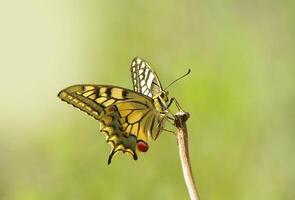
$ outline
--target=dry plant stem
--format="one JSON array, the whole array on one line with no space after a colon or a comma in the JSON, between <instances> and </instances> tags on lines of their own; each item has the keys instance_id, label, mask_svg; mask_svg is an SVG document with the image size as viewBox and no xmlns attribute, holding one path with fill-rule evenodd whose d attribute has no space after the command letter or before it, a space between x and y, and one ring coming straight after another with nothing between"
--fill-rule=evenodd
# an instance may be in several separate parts
<instances>
[{"instance_id":1,"label":"dry plant stem","mask_svg":"<svg viewBox=\"0 0 295 200\"><path fill-rule=\"evenodd\" d=\"M200 196L199 196L195 182L193 177L192 170L190 162L188 146L188 136L186 122L189 117L189 113L182 111L181 112L177 112L175 115L175 126L177 127L178 131L177 137L178 143L179 153L183 171L184 177L189 194L191 200L200 200Z\"/></svg>"}]
</instances>

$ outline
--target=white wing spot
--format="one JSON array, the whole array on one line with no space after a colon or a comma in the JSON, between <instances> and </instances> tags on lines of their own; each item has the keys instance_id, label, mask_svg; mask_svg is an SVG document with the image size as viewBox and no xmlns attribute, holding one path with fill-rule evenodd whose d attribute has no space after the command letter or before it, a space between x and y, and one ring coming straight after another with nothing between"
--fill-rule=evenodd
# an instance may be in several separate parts
<instances>
[{"instance_id":1,"label":"white wing spot","mask_svg":"<svg viewBox=\"0 0 295 200\"><path fill-rule=\"evenodd\" d=\"M145 91L147 88L147 86L143 86L142 89L142 91Z\"/></svg>"},{"instance_id":2,"label":"white wing spot","mask_svg":"<svg viewBox=\"0 0 295 200\"><path fill-rule=\"evenodd\" d=\"M140 74L139 79L143 79L143 75L141 75Z\"/></svg>"},{"instance_id":3,"label":"white wing spot","mask_svg":"<svg viewBox=\"0 0 295 200\"><path fill-rule=\"evenodd\" d=\"M146 95L150 97L152 97L151 93L147 90L143 93Z\"/></svg>"},{"instance_id":4,"label":"white wing spot","mask_svg":"<svg viewBox=\"0 0 295 200\"><path fill-rule=\"evenodd\" d=\"M144 70L143 69L139 69L139 74L142 74Z\"/></svg>"},{"instance_id":5,"label":"white wing spot","mask_svg":"<svg viewBox=\"0 0 295 200\"><path fill-rule=\"evenodd\" d=\"M137 58L136 62L138 63L136 64L140 64L141 60L140 58Z\"/></svg>"},{"instance_id":6,"label":"white wing spot","mask_svg":"<svg viewBox=\"0 0 295 200\"><path fill-rule=\"evenodd\" d=\"M140 83L141 86L144 86L145 85L145 81L143 79Z\"/></svg>"},{"instance_id":7,"label":"white wing spot","mask_svg":"<svg viewBox=\"0 0 295 200\"><path fill-rule=\"evenodd\" d=\"M148 76L147 84L150 89L151 87L151 85L154 78L155 77L154 74L151 73L149 77Z\"/></svg>"},{"instance_id":8,"label":"white wing spot","mask_svg":"<svg viewBox=\"0 0 295 200\"><path fill-rule=\"evenodd\" d=\"M132 63L133 68L136 64L136 62L134 60ZM133 70L135 70L134 67Z\"/></svg>"},{"instance_id":9,"label":"white wing spot","mask_svg":"<svg viewBox=\"0 0 295 200\"><path fill-rule=\"evenodd\" d=\"M143 61L140 66L142 68L144 68L145 67L145 63Z\"/></svg>"}]
</instances>

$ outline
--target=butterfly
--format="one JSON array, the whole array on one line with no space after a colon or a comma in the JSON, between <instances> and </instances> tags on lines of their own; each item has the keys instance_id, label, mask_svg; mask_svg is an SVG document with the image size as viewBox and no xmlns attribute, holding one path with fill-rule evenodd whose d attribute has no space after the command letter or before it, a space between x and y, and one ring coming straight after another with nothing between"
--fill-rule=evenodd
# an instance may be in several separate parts
<instances>
[{"instance_id":1,"label":"butterfly","mask_svg":"<svg viewBox=\"0 0 295 200\"><path fill-rule=\"evenodd\" d=\"M106 140L112 147L108 160L109 165L113 157L119 152L130 153L136 161L138 159L137 152L147 152L149 148L148 144L150 139L156 140L164 126L168 118L168 109L175 98L168 99L168 94L163 88L156 73L152 70L148 63L142 58L137 57L132 60L130 69L133 86L133 90L128 89L116 86L106 85L81 84L68 87L59 92L58 97L62 100L85 112L100 122L100 131L105 134Z\"/></svg>"}]
</instances>

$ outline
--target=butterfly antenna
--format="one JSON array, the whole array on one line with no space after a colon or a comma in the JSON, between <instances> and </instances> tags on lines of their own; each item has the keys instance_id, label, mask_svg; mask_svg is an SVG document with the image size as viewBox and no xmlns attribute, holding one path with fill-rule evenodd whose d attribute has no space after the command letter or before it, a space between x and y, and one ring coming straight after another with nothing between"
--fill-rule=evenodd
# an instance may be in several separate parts
<instances>
[{"instance_id":1,"label":"butterfly antenna","mask_svg":"<svg viewBox=\"0 0 295 200\"><path fill-rule=\"evenodd\" d=\"M179 80L183 78L189 74L190 74L191 70L189 69L188 68L188 72L175 80L168 85L164 90L165 91L173 84Z\"/></svg>"}]
</instances>

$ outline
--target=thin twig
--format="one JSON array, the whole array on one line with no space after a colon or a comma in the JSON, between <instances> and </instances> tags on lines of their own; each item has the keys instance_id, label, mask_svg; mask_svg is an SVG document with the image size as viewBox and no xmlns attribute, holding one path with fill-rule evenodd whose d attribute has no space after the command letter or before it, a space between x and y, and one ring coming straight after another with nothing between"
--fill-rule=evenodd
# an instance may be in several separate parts
<instances>
[{"instance_id":1,"label":"thin twig","mask_svg":"<svg viewBox=\"0 0 295 200\"><path fill-rule=\"evenodd\" d=\"M191 200L200 200L200 196L199 196L195 182L193 177L192 170L190 162L188 146L188 136L186 122L189 117L189 113L188 112L180 111L175 114L175 119L174 123L178 130L177 138L178 142L179 153L183 171L183 173L186 184L189 194Z\"/></svg>"}]
</instances>

